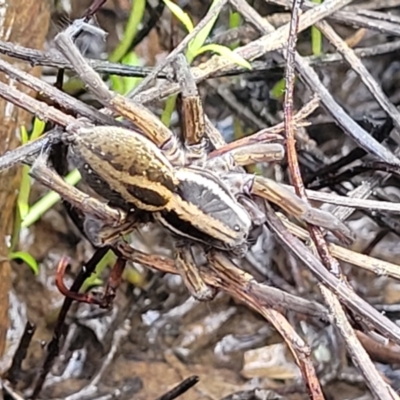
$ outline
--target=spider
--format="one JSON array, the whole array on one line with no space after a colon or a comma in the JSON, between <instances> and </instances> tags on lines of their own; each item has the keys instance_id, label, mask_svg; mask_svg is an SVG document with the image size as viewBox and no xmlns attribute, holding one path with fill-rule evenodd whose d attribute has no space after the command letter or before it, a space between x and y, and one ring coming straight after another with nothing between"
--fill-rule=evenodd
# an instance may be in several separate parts
<instances>
[{"instance_id":1,"label":"spider","mask_svg":"<svg viewBox=\"0 0 400 400\"><path fill-rule=\"evenodd\" d=\"M170 232L174 242L175 264L190 293L198 300L210 300L215 293L203 280L196 266L192 248L197 247L204 251L217 250L238 258L243 257L258 238L265 220L261 200L269 200L296 217L328 229L345 242L352 236L347 227L329 213L309 206L287 189L268 179L247 173L244 167L259 162L280 161L284 156L284 147L278 143L259 142L232 149L219 148L217 152L210 152L209 136L207 139L205 118L196 86L183 56L177 56L174 67L183 96L184 138L182 142L148 109L123 96L113 93L88 64L74 44L73 37L88 26L83 20L77 20L69 28L58 34L54 41L58 49L68 60L87 87L106 108L132 122L139 131L125 128L116 119L114 126L95 126L83 119L78 119L58 112L56 119L48 106L43 116L63 126L66 130L53 141L61 141L69 146L70 155L87 185L106 201L98 200L67 184L48 164L49 148L42 150L32 166L30 173L36 180L53 190L85 215L84 232L95 247L121 242L121 237L143 224L156 221ZM40 107L32 107L25 103L24 107L37 115ZM0 94L7 100L12 92ZM115 268L121 270L121 262ZM31 99L33 104L40 103Z\"/></svg>"}]
</instances>

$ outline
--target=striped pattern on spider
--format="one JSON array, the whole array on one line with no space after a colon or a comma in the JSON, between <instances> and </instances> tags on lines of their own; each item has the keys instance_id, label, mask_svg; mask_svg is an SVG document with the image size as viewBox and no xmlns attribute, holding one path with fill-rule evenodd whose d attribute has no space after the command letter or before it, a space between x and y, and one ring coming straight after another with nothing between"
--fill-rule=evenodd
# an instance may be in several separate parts
<instances>
[{"instance_id":1,"label":"striped pattern on spider","mask_svg":"<svg viewBox=\"0 0 400 400\"><path fill-rule=\"evenodd\" d=\"M286 189L273 181L246 172L245 166L261 162L280 161L284 156L284 147L277 143L247 141L245 146L222 146L217 129L206 129L205 117L195 82L183 55L174 60L174 70L182 92L184 125L182 141L167 128L150 110L128 98L112 92L81 55L73 40L81 30L92 29L80 19L55 38L56 47L72 65L86 86L104 106L134 124L137 130L127 129L120 121L113 119L115 124L97 126L85 119L68 116L59 112L55 120L45 109L46 118L64 127L65 131L50 142L61 142L69 146L70 157L85 181L104 201L92 197L65 183L59 175L49 167L49 146L33 163L30 173L35 179L61 195L64 199L82 212L85 217L83 231L94 246L115 245L123 241L122 236L151 221L157 221L173 236L176 267L191 294L198 300L210 300L215 294L202 279L195 264L192 249L200 246L203 250L216 249L229 257L243 257L261 234L264 223L263 201L271 201L293 216L328 229L345 242L352 236L347 227L328 212L313 208ZM27 109L39 116L44 115L26 105Z\"/></svg>"}]
</instances>

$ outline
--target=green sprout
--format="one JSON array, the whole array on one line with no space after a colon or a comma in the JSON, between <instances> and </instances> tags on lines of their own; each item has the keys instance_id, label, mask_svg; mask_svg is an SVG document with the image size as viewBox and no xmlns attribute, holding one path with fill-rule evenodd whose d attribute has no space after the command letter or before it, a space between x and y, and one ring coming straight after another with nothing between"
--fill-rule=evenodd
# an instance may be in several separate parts
<instances>
[{"instance_id":1,"label":"green sprout","mask_svg":"<svg viewBox=\"0 0 400 400\"><path fill-rule=\"evenodd\" d=\"M311 39L312 51L313 55L314 55L318 56L322 54L322 35L320 31L314 26L312 26L311 29ZM323 0L312 0L312 2L319 4L321 4Z\"/></svg>"},{"instance_id":2,"label":"green sprout","mask_svg":"<svg viewBox=\"0 0 400 400\"><path fill-rule=\"evenodd\" d=\"M14 251L18 244L21 228L27 228L31 226L35 223L60 200L60 196L54 191L50 191L30 207L29 202L29 198L31 187L31 179L29 175L29 166L23 166L21 182L17 203L17 209L10 249L9 258L11 260L19 259L26 263L36 275L38 272L38 264L34 258L27 252ZM143 17L145 8L145 0L135 0L132 5L130 16L124 34L124 36L119 45L109 57L109 61L116 62L120 61L126 65L139 65L139 57L133 52L127 53L130 45L134 39L141 21ZM142 78L112 76L111 81L112 89L121 94L125 94L138 84ZM101 283L98 277L106 266L112 265L115 261L110 251L99 263L94 274L85 283L85 288ZM45 123L35 118L32 132L29 136L25 127L21 127L21 137L22 145L39 137L44 131ZM75 169L64 178L66 182L74 186L78 184L81 179L79 171Z\"/></svg>"},{"instance_id":3,"label":"green sprout","mask_svg":"<svg viewBox=\"0 0 400 400\"><path fill-rule=\"evenodd\" d=\"M239 27L242 21L240 13L239 13L235 11L230 11L229 18L229 27L230 29L234 29ZM235 42L230 45L230 48L233 50L238 47L238 42Z\"/></svg>"},{"instance_id":4,"label":"green sprout","mask_svg":"<svg viewBox=\"0 0 400 400\"><path fill-rule=\"evenodd\" d=\"M16 211L9 255L9 260L20 260L26 263L30 267L34 274L38 274L38 264L34 258L29 253L15 250L18 244L21 229L24 225L24 221L30 212L29 199L31 188L31 179L29 175L29 166L24 165L22 168L22 172L21 181L18 194ZM40 137L43 133L45 128L45 123L37 118L35 118L33 124L32 132L29 135L26 127L22 126L20 129L21 139L22 144L25 144Z\"/></svg>"},{"instance_id":5,"label":"green sprout","mask_svg":"<svg viewBox=\"0 0 400 400\"><path fill-rule=\"evenodd\" d=\"M311 26L311 42L312 54L318 56L322 54L322 34L315 26ZM284 78L283 78L275 84L271 91L271 96L277 100L279 99L284 95L286 83ZM313 3L321 4L323 0L312 0Z\"/></svg>"},{"instance_id":6,"label":"green sprout","mask_svg":"<svg viewBox=\"0 0 400 400\"><path fill-rule=\"evenodd\" d=\"M128 22L125 28L124 35L121 41L114 51L109 57L109 62L121 62L128 52L131 45L135 38L140 24L143 18L145 10L146 0L136 0L132 2L132 6Z\"/></svg>"},{"instance_id":7,"label":"green sprout","mask_svg":"<svg viewBox=\"0 0 400 400\"><path fill-rule=\"evenodd\" d=\"M238 54L233 51L228 47L215 44L210 44L204 45L219 15L217 13L209 22L206 26L198 32L198 33L189 43L186 51L185 56L190 65L197 56L208 51L216 53L229 60L245 68L251 69L251 64ZM169 0L163 0L166 5L174 16L181 22L189 33L194 30L194 25L192 20L189 15L185 12L176 4ZM161 119L166 126L170 126L172 113L175 108L176 100L177 96L175 95L167 99L165 108L162 114ZM211 9L216 6L217 1L215 0L211 5Z\"/></svg>"}]
</instances>

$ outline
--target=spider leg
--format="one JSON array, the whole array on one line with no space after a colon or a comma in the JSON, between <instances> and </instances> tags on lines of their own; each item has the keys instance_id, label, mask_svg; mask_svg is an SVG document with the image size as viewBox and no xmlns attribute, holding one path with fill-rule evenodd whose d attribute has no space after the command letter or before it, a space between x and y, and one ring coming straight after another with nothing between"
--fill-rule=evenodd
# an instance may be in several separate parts
<instances>
[{"instance_id":1,"label":"spider leg","mask_svg":"<svg viewBox=\"0 0 400 400\"><path fill-rule=\"evenodd\" d=\"M189 65L185 57L181 54L176 57L173 64L178 82L181 88L183 119L183 136L186 149L185 164L193 164L196 160L203 164L207 156L205 147L207 142L204 140L205 130L205 119L201 99L194 79L191 73Z\"/></svg>"},{"instance_id":2,"label":"spider leg","mask_svg":"<svg viewBox=\"0 0 400 400\"><path fill-rule=\"evenodd\" d=\"M192 296L199 301L208 301L213 299L216 294L215 290L206 284L202 278L201 275L196 266L191 251L191 247L186 243L177 240L175 243L175 265L187 288Z\"/></svg>"},{"instance_id":3,"label":"spider leg","mask_svg":"<svg viewBox=\"0 0 400 400\"><path fill-rule=\"evenodd\" d=\"M256 143L240 147L231 149L220 155L207 159L206 163L206 167L212 170L216 169L221 172L227 172L234 171L239 166L241 167L254 164L281 161L285 154L284 148L281 144L275 143Z\"/></svg>"},{"instance_id":4,"label":"spider leg","mask_svg":"<svg viewBox=\"0 0 400 400\"><path fill-rule=\"evenodd\" d=\"M266 144L252 144L234 149L219 157L209 160L209 163L218 163L222 166L225 161L225 173L224 180L229 180L229 185L237 193L245 193L263 198L277 205L291 215L303 220L311 224L325 228L331 231L344 243L351 244L354 239L354 235L346 225L329 212L320 209L314 208L309 204L301 199L288 189L270 179L259 176L247 175L242 173L228 172L235 171L236 166L243 166L261 162L265 162L276 161L279 157L283 156L283 146L265 143Z\"/></svg>"},{"instance_id":5,"label":"spider leg","mask_svg":"<svg viewBox=\"0 0 400 400\"><path fill-rule=\"evenodd\" d=\"M149 110L142 105L137 103L111 91L96 72L89 65L73 42L72 37L82 29L86 29L87 25L81 20L76 20L70 27L56 36L54 42L58 49L71 64L76 72L87 87L105 107L111 108L114 112L128 119L132 122L143 132L145 136L163 150L170 160L180 158L180 153L181 149L177 139L173 133Z\"/></svg>"},{"instance_id":6,"label":"spider leg","mask_svg":"<svg viewBox=\"0 0 400 400\"><path fill-rule=\"evenodd\" d=\"M293 216L303 220L308 223L330 230L341 241L346 244L351 244L354 239L354 234L347 226L332 214L330 212L315 208L295 195L293 192L272 180L255 175L251 193L274 203Z\"/></svg>"},{"instance_id":7,"label":"spider leg","mask_svg":"<svg viewBox=\"0 0 400 400\"><path fill-rule=\"evenodd\" d=\"M133 212L134 213L128 213L127 216L126 221L116 226L105 223L101 220L87 216L85 217L84 226L84 230L90 242L96 247L102 247L115 244L120 238L131 233L141 222L137 217L137 213Z\"/></svg>"}]
</instances>

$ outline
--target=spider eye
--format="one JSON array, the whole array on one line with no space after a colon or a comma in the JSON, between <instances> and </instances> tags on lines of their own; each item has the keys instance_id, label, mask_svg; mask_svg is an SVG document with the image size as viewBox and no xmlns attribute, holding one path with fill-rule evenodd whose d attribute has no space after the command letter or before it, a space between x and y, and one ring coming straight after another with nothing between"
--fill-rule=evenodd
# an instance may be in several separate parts
<instances>
[{"instance_id":1,"label":"spider eye","mask_svg":"<svg viewBox=\"0 0 400 400\"><path fill-rule=\"evenodd\" d=\"M233 228L236 232L240 232L240 230L241 230L239 225L235 225Z\"/></svg>"}]
</instances>

